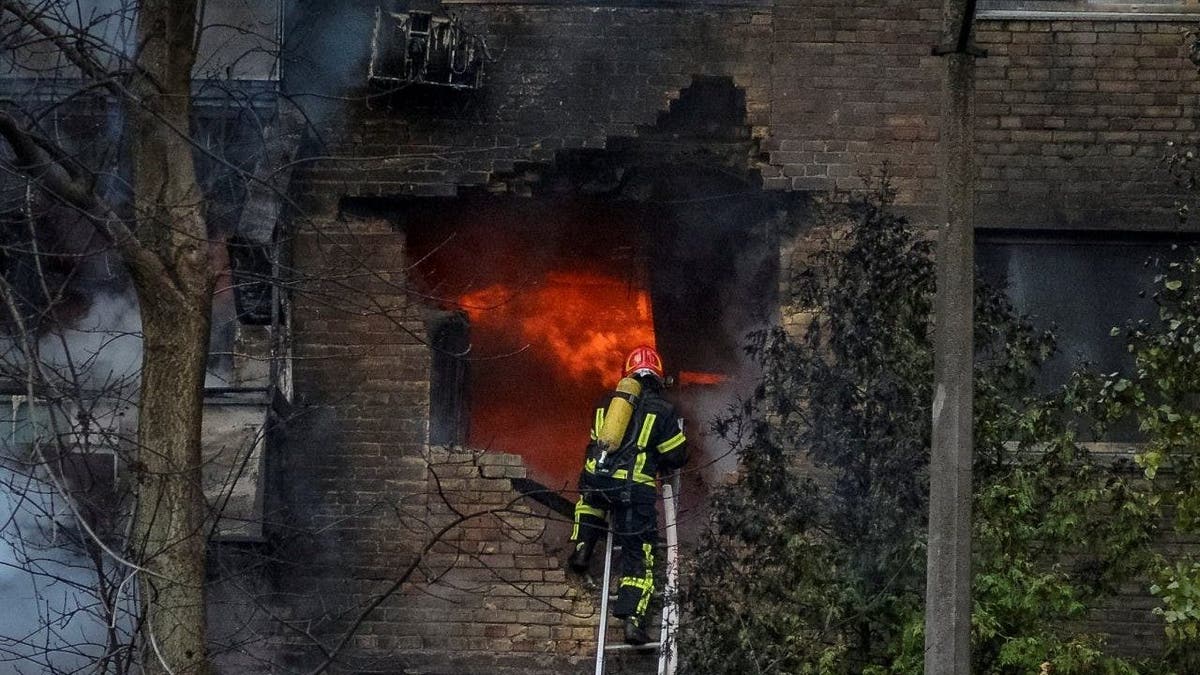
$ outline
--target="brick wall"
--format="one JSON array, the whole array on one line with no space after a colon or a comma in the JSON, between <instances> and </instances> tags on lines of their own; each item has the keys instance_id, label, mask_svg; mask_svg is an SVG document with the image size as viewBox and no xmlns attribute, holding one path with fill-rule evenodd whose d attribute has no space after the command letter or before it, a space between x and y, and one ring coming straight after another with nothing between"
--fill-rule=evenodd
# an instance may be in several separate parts
<instances>
[{"instance_id":1,"label":"brick wall","mask_svg":"<svg viewBox=\"0 0 1200 675\"><path fill-rule=\"evenodd\" d=\"M985 226L1060 227L1132 229L1173 226L1172 206L1179 195L1162 166L1167 141L1196 142L1197 96L1200 92L1200 76L1186 57L1183 32L1191 24L1159 21L983 21L977 39L990 53L977 70L979 190L980 224Z\"/></svg>"},{"instance_id":2,"label":"brick wall","mask_svg":"<svg viewBox=\"0 0 1200 675\"><path fill-rule=\"evenodd\" d=\"M778 0L773 6L676 7L556 7L537 4L484 4L456 7L469 26L483 34L497 60L489 64L483 93L432 107L405 91L371 110L355 107L351 127L336 130L335 146L352 148L356 157L380 157L379 161L331 162L312 167L306 178L312 186L350 195L451 195L460 187L492 183L524 162L552 162L560 149L605 147L611 138L632 137L655 120L696 76L727 76L746 93L747 122L755 138L765 141L757 163L767 189L817 191L860 188L862 175L874 173L887 161L903 202L927 205L934 199L937 96L940 86L938 60L930 55L939 3L886 0L851 4L829 0Z\"/></svg>"},{"instance_id":3,"label":"brick wall","mask_svg":"<svg viewBox=\"0 0 1200 675\"><path fill-rule=\"evenodd\" d=\"M289 414L287 441L281 451L285 513L270 515L275 547L267 573L215 585L213 635L246 639L242 621L262 631L254 649L277 664L309 669L323 657L314 640L331 647L358 618L362 620L335 665L334 672L410 672L494 675L547 672L568 673L587 664L593 651L596 593L569 582L562 566L570 523L514 491L510 479L527 477L519 456L429 447L427 443L430 353L425 343L424 305L407 294L403 234L389 221L327 218L302 225L294 241L295 405ZM270 669L238 649L219 658L224 667L239 672ZM420 561L406 584L391 588L413 561Z\"/></svg>"},{"instance_id":4,"label":"brick wall","mask_svg":"<svg viewBox=\"0 0 1200 675\"><path fill-rule=\"evenodd\" d=\"M439 476L431 497L429 525L436 529L464 515L469 517L425 557L420 582L427 584L398 603L397 616L411 631L418 626L421 650L404 655L409 663L439 664L452 652L458 663L452 670L443 665L436 672L524 672L585 670L594 651L598 598L596 593L567 578L560 561L565 555L568 522L563 518L517 494L507 479L527 477L521 458L513 455L437 449L430 455L431 471Z\"/></svg>"},{"instance_id":5,"label":"brick wall","mask_svg":"<svg viewBox=\"0 0 1200 675\"><path fill-rule=\"evenodd\" d=\"M286 422L287 438L278 459L285 510L270 527L278 550L265 598L276 615L296 622L292 631L275 621L267 621L284 661L311 668L322 656L310 646L315 638L332 645L365 603L416 556L422 543L405 523L424 521L427 509L428 466L425 446L428 411L429 351L422 343L424 326L420 309L404 292L404 238L386 221L340 220L331 215L300 224L291 245L295 259L293 313L295 402ZM379 610L369 615L349 646L352 657L360 647L375 645L388 617ZM388 645L406 646L411 632L395 626Z\"/></svg>"},{"instance_id":6,"label":"brick wall","mask_svg":"<svg viewBox=\"0 0 1200 675\"><path fill-rule=\"evenodd\" d=\"M294 551L268 594L285 615L328 617L306 627L329 636L347 621L336 612L367 600L411 561L433 526L453 517L451 509L488 508L514 499L506 479L523 471L511 457L434 454L425 446L430 358L424 343L425 307L406 292L402 230L383 220L338 220L332 213L344 197L452 196L465 186L512 192L529 164L552 164L564 149L620 147L615 139L643 136L696 76L725 76L744 92L747 133L760 144L745 168L758 172L767 190L818 191L860 188L859 176L889 164L901 204L925 209L937 200L936 152L940 62L932 56L939 2L776 0L772 3L656 7L552 5L512 3L457 5L469 26L485 35L497 60L489 65L483 93L439 98L403 91L389 100L353 101L329 120L328 153L344 159L315 162L297 174L296 192L325 214L297 237L294 254L301 276L295 314L297 412L285 453ZM1158 164L1166 139L1193 138L1197 74L1183 57L1179 24L1169 22L983 21L978 39L992 54L978 68L980 226L1137 228L1167 226L1173 188ZM562 672L586 667L594 615L590 595L567 583L558 568L566 528L540 511L474 519L428 557L418 580L372 612L353 641L354 666L363 673L419 663L420 672ZM807 254L813 242L799 239L780 250L784 267ZM285 631L278 638L299 647L306 641Z\"/></svg>"},{"instance_id":7,"label":"brick wall","mask_svg":"<svg viewBox=\"0 0 1200 675\"><path fill-rule=\"evenodd\" d=\"M341 222L331 219L302 225L294 242L296 269L293 328L296 407L287 462L290 498L301 521L294 524L343 534L356 545L332 552L336 568L358 570L365 576L385 574L412 549L394 536L394 516L381 503L402 496L424 494L430 355L424 344L423 310L406 295L402 238L387 221ZM425 506L421 500L403 506L419 510Z\"/></svg>"},{"instance_id":8,"label":"brick wall","mask_svg":"<svg viewBox=\"0 0 1200 675\"><path fill-rule=\"evenodd\" d=\"M778 0L775 19L771 98L770 161L779 170L766 181L770 188L825 191L832 188L849 189L861 187L860 176L877 172L887 161L902 203L920 205L935 202L936 178L935 156L940 72L938 59L930 55L940 16L940 3L927 1L881 0L849 3L836 0Z\"/></svg>"},{"instance_id":9,"label":"brick wall","mask_svg":"<svg viewBox=\"0 0 1200 675\"><path fill-rule=\"evenodd\" d=\"M311 188L339 195L451 195L464 185L505 189L507 177L525 163L551 163L562 149L608 147L610 139L634 137L661 114L695 76L725 76L746 93L746 121L761 150L750 168L760 171L766 189L814 191L860 188L862 178L887 164L901 204L923 208L936 205L936 164L941 64L929 51L938 40L939 2L887 0L847 3L830 0L777 0L771 4L696 7L589 7L510 3L456 5L469 26L485 35L495 59L488 67L483 93L435 100L409 91L340 113L329 151L357 158L311 165L304 179ZM1194 97L1200 92L1200 77L1185 57L1182 21L987 20L978 23L977 40L990 54L979 61L977 83L981 226L1123 227L1126 223L1162 227L1175 192L1160 163L1167 140L1196 141Z\"/></svg>"},{"instance_id":10,"label":"brick wall","mask_svg":"<svg viewBox=\"0 0 1200 675\"><path fill-rule=\"evenodd\" d=\"M636 136L638 127L651 125L695 76L726 76L746 92L747 123L763 134L769 122L771 13L754 7L729 7L704 9L515 5L471 5L458 8L468 26L484 35L496 60L488 65L483 92L439 99L404 91L374 107L351 106L349 127L336 129L332 137L335 151L350 149L356 157L379 157L377 161L329 162L310 167L305 179L309 188L350 195L450 195L461 186L492 185L502 189L501 177L525 162L552 162L560 149L604 148L609 138Z\"/></svg>"}]
</instances>

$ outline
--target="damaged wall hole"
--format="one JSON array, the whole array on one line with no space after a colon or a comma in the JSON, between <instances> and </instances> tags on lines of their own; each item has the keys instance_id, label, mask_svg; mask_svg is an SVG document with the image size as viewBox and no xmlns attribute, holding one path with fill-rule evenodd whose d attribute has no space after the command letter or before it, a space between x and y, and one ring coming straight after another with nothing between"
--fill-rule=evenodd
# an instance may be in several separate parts
<instances>
[{"instance_id":1,"label":"damaged wall hole","mask_svg":"<svg viewBox=\"0 0 1200 675\"><path fill-rule=\"evenodd\" d=\"M482 190L461 192L456 198L346 199L341 208L351 216L387 218L405 233L410 279L435 311L429 337L432 351L430 441L522 454L531 468L531 476L554 488L573 488L593 403L618 378L624 352L639 343L656 344L680 384L671 393L687 416L701 466L729 449L703 446L708 419L723 411L732 389L752 379L741 349L746 332L774 321L777 313L778 231L798 197L764 192L756 175L747 169L756 149L745 124L744 95L726 78L698 78L657 121L634 138L610 140L609 149L561 151L553 164L519 168L518 174L532 174L527 199ZM700 472L710 480L734 465L731 459Z\"/></svg>"}]
</instances>

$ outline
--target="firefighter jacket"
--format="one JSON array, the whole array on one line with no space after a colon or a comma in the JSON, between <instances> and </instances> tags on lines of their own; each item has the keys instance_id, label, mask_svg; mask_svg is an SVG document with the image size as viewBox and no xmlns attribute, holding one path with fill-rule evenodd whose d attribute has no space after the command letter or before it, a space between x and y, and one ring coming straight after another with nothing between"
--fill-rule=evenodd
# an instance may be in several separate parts
<instances>
[{"instance_id":1,"label":"firefighter jacket","mask_svg":"<svg viewBox=\"0 0 1200 675\"><path fill-rule=\"evenodd\" d=\"M605 413L614 394L610 393L599 401L594 411L590 442L581 480L589 487L607 492L620 491L638 501L655 500L657 475L683 467L687 458L687 448L682 421L676 413L673 406L653 389L642 394L627 428L621 446L609 452L604 466L599 466L595 440L603 425Z\"/></svg>"}]
</instances>

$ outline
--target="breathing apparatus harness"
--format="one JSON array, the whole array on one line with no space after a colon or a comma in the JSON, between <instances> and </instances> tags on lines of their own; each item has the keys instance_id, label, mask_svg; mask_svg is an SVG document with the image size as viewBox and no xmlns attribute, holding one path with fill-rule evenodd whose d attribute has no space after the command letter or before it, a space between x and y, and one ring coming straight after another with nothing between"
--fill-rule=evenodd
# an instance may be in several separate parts
<instances>
[{"instance_id":1,"label":"breathing apparatus harness","mask_svg":"<svg viewBox=\"0 0 1200 675\"><path fill-rule=\"evenodd\" d=\"M620 380L606 411L596 439L589 444L587 456L595 460L594 475L609 478L633 456L640 450L636 442L636 434L628 433L630 420L639 418L643 407L642 384L634 377L625 377ZM634 481L634 470L630 466L621 493L622 502L628 503L632 501L632 488Z\"/></svg>"}]
</instances>

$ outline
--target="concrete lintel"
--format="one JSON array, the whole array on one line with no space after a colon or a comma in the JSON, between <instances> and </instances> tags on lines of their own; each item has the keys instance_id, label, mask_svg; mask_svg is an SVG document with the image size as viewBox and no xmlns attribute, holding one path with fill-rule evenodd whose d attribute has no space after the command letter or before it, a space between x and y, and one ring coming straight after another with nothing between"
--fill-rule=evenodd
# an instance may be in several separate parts
<instances>
[{"instance_id":1,"label":"concrete lintel","mask_svg":"<svg viewBox=\"0 0 1200 675\"><path fill-rule=\"evenodd\" d=\"M1200 20L1200 7L1188 7L1172 12L1136 10L1106 11L1090 11L1086 10L1068 11L1040 10L987 10L979 12L976 20L983 21L1091 21L1114 22L1169 22L1194 23Z\"/></svg>"},{"instance_id":2,"label":"concrete lintel","mask_svg":"<svg viewBox=\"0 0 1200 675\"><path fill-rule=\"evenodd\" d=\"M489 5L579 7L598 8L673 9L685 8L698 9L745 8L769 8L773 4L771 0L442 0L442 5Z\"/></svg>"}]
</instances>

